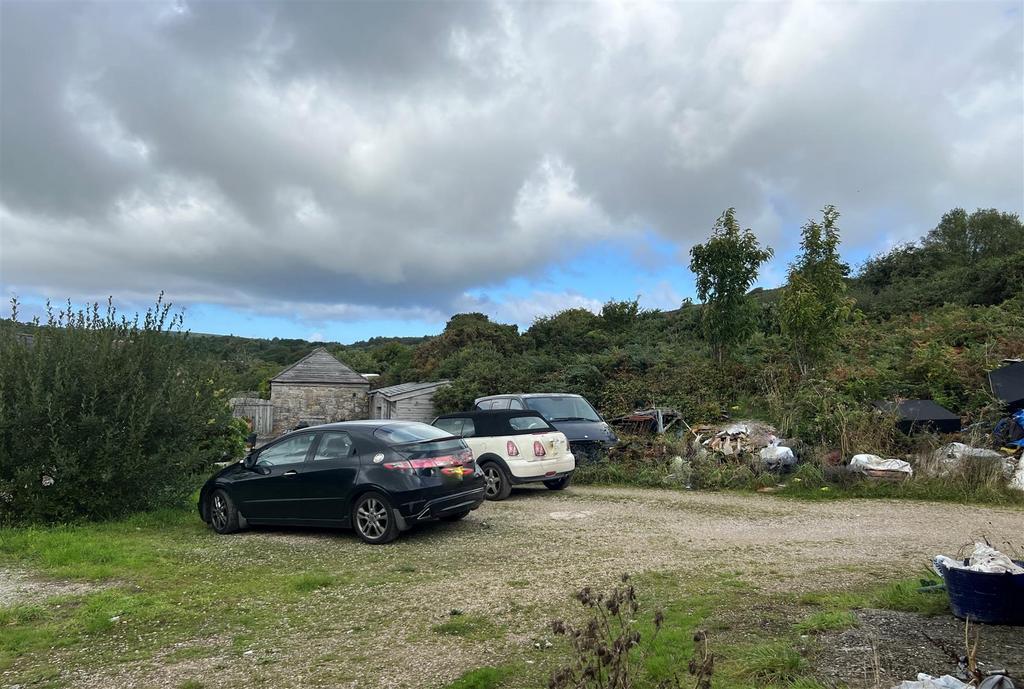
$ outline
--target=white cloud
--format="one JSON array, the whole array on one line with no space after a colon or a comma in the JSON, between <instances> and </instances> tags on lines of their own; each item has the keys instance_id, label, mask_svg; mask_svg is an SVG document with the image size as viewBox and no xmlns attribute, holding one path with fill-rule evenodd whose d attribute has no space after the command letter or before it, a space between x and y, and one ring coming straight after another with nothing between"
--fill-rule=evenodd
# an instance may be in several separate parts
<instances>
[{"instance_id":1,"label":"white cloud","mask_svg":"<svg viewBox=\"0 0 1024 689\"><path fill-rule=\"evenodd\" d=\"M703 238L722 209L729 206L770 245L790 244L797 226L828 202L840 206L847 245L870 249L922 233L953 205L1021 211L1024 204L1024 32L1018 3L513 4L457 3L168 3L160 4L3 3L0 42L0 281L45 294L147 296L164 289L179 302L202 301L307 319L381 316L442 320L473 292L562 264L595 242L654 233L685 247ZM501 305L508 319L523 323L554 304L593 306L593 300L554 289ZM660 291L651 300L668 303L678 295Z\"/></svg>"}]
</instances>

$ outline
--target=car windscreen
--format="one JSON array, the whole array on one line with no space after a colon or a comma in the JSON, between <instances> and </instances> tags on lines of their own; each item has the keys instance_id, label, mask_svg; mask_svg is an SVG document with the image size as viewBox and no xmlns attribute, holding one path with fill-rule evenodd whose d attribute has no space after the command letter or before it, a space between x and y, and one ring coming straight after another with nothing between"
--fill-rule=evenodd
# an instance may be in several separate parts
<instances>
[{"instance_id":1,"label":"car windscreen","mask_svg":"<svg viewBox=\"0 0 1024 689\"><path fill-rule=\"evenodd\" d=\"M601 420L594 408L583 398L578 396L553 396L549 397L529 397L524 400L529 408L539 412L548 420L553 422L560 421L587 421L596 422Z\"/></svg>"}]
</instances>

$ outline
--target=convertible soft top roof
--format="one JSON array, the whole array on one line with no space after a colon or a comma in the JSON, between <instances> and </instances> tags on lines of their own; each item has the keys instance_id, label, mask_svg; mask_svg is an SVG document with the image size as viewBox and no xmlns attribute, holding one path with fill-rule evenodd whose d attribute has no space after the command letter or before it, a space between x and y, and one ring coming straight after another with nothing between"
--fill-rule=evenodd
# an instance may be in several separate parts
<instances>
[{"instance_id":1,"label":"convertible soft top roof","mask_svg":"<svg viewBox=\"0 0 1024 689\"><path fill-rule=\"evenodd\" d=\"M539 412L532 410L474 410L463 412L451 413L438 416L437 419L468 418L473 420L476 431L475 436L498 436L536 432L536 428L523 431L512 429L508 419L529 417L538 419L551 431L557 431Z\"/></svg>"}]
</instances>

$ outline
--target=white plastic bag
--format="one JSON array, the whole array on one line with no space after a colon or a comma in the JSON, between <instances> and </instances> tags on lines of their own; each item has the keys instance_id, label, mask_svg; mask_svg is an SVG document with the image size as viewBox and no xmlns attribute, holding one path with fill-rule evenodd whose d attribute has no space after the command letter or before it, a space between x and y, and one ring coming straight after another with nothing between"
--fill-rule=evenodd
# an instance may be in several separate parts
<instances>
[{"instance_id":1,"label":"white plastic bag","mask_svg":"<svg viewBox=\"0 0 1024 689\"><path fill-rule=\"evenodd\" d=\"M1024 568L1014 563L1010 557L992 548L984 543L976 543L975 548L966 565L961 561L941 555L935 557L933 561L936 566L936 571L941 573L941 567L949 569L964 569L975 572L1001 574L1005 573L1016 574L1024 574Z\"/></svg>"},{"instance_id":2,"label":"white plastic bag","mask_svg":"<svg viewBox=\"0 0 1024 689\"><path fill-rule=\"evenodd\" d=\"M777 445L770 445L761 449L759 454L763 464L768 468L776 468L780 467L791 466L796 463L796 458L791 448Z\"/></svg>"},{"instance_id":3,"label":"white plastic bag","mask_svg":"<svg viewBox=\"0 0 1024 689\"><path fill-rule=\"evenodd\" d=\"M852 457L849 466L849 470L872 476L878 476L888 474L905 474L909 476L913 474L913 469L908 462L897 459L884 459L874 454L857 454Z\"/></svg>"},{"instance_id":4,"label":"white plastic bag","mask_svg":"<svg viewBox=\"0 0 1024 689\"><path fill-rule=\"evenodd\" d=\"M904 681L892 689L971 689L969 685L951 676L947 675L937 678L931 676L923 673L919 673L916 681Z\"/></svg>"}]
</instances>

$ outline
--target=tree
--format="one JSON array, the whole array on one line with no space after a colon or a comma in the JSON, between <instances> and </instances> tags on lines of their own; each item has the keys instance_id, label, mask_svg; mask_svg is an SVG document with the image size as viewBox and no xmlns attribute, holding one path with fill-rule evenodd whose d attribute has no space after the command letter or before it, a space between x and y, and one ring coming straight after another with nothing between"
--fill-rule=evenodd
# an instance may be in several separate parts
<instances>
[{"instance_id":1,"label":"tree","mask_svg":"<svg viewBox=\"0 0 1024 689\"><path fill-rule=\"evenodd\" d=\"M759 267L773 256L773 250L768 247L762 248L751 229L741 229L735 218L735 208L729 208L719 217L707 242L691 248L690 270L695 273L697 293L704 305L702 319L705 335L712 345L716 356L720 362L730 347L746 340L756 327L756 308L746 294L757 278Z\"/></svg>"},{"instance_id":2,"label":"tree","mask_svg":"<svg viewBox=\"0 0 1024 689\"><path fill-rule=\"evenodd\" d=\"M787 281L780 304L780 321L783 334L792 344L801 373L806 374L812 364L821 359L836 345L840 330L849 317L853 301L846 296L845 278L849 272L849 266L841 261L838 251L840 239L837 223L839 212L831 204L823 209L822 223L810 220L803 226L801 243L802 253L790 267Z\"/></svg>"}]
</instances>

